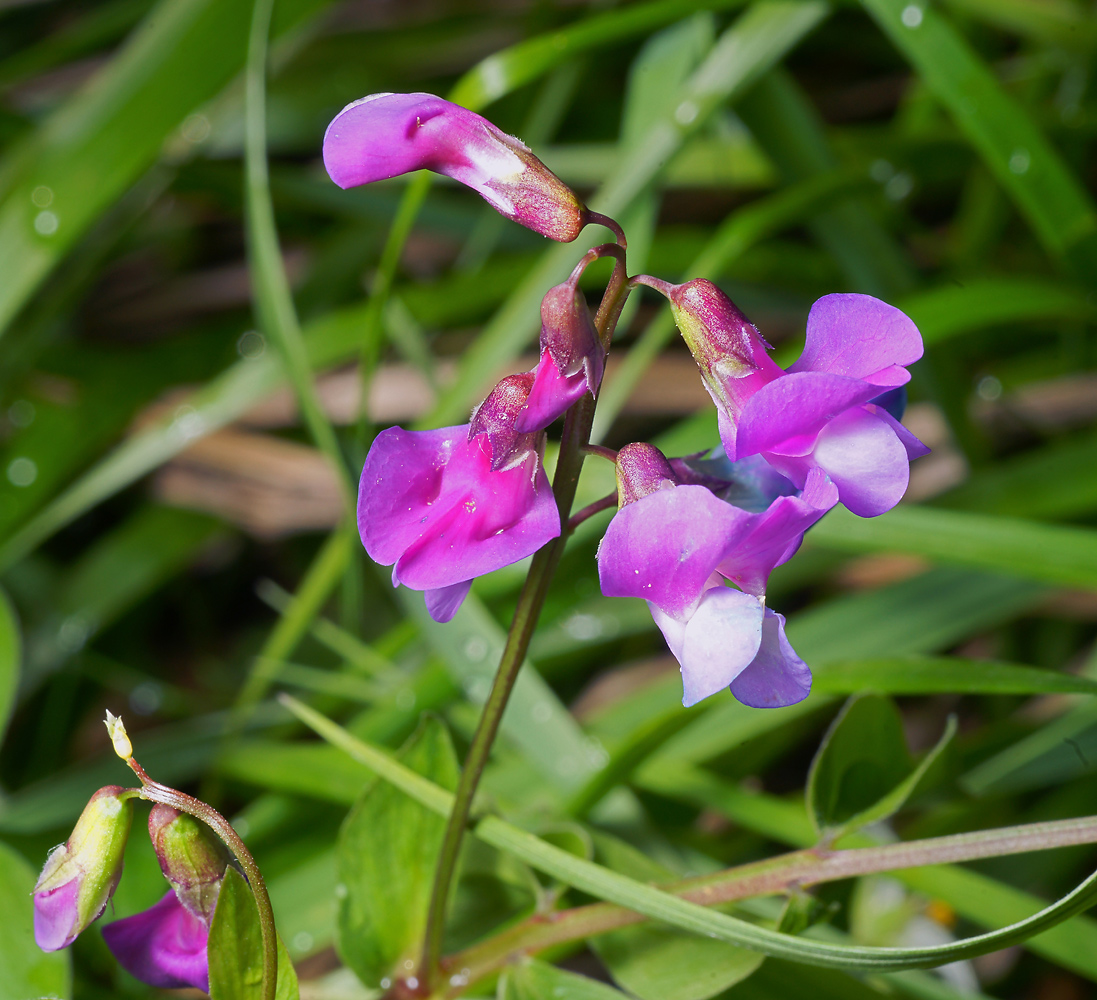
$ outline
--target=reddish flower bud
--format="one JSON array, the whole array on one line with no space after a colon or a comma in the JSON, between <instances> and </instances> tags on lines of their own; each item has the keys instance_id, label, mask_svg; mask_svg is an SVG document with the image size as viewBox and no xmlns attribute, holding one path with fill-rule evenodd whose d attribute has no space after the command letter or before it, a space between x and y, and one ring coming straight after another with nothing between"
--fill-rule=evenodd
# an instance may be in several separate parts
<instances>
[{"instance_id":1,"label":"reddish flower bud","mask_svg":"<svg viewBox=\"0 0 1097 1000\"><path fill-rule=\"evenodd\" d=\"M518 418L526 406L535 380L535 372L524 372L504 377L474 412L471 418L468 438L470 442L480 435L485 435L491 450L491 471L504 471L514 468L533 456L539 457L543 437L537 432L523 432L516 427Z\"/></svg>"},{"instance_id":2,"label":"reddish flower bud","mask_svg":"<svg viewBox=\"0 0 1097 1000\"><path fill-rule=\"evenodd\" d=\"M660 490L672 488L679 484L680 480L671 464L659 449L647 443L630 443L619 451L616 462L616 472L618 488L618 506L622 508Z\"/></svg>"},{"instance_id":3,"label":"reddish flower bud","mask_svg":"<svg viewBox=\"0 0 1097 1000\"><path fill-rule=\"evenodd\" d=\"M149 833L163 873L173 888L181 904L193 915L208 924L212 919L219 891L229 860L227 849L204 823L169 806L157 803L152 809L149 818Z\"/></svg>"}]
</instances>

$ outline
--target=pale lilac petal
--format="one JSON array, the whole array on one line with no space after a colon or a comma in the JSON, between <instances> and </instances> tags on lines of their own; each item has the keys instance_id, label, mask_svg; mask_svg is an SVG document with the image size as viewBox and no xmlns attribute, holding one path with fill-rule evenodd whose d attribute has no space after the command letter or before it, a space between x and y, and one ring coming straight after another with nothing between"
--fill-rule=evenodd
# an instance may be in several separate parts
<instances>
[{"instance_id":1,"label":"pale lilac petal","mask_svg":"<svg viewBox=\"0 0 1097 1000\"><path fill-rule=\"evenodd\" d=\"M863 517L876 516L894 507L905 493L909 479L909 462L905 446L886 419L859 406L833 420L820 436L813 454L813 461L826 472L837 486L841 502L853 513Z\"/></svg>"},{"instance_id":2,"label":"pale lilac petal","mask_svg":"<svg viewBox=\"0 0 1097 1000\"><path fill-rule=\"evenodd\" d=\"M761 596L765 591L769 575L775 567L787 561L798 548L806 531L839 501L838 489L821 469L815 468L808 472L803 493L799 496L778 497L764 512L753 516L749 530L730 551L718 568L721 573L749 593Z\"/></svg>"},{"instance_id":3,"label":"pale lilac petal","mask_svg":"<svg viewBox=\"0 0 1097 1000\"><path fill-rule=\"evenodd\" d=\"M424 591L424 599L428 612L433 620L440 623L449 622L457 612L467 596L472 583L472 579L446 587L428 590Z\"/></svg>"},{"instance_id":4,"label":"pale lilac petal","mask_svg":"<svg viewBox=\"0 0 1097 1000\"><path fill-rule=\"evenodd\" d=\"M69 946L76 939L78 920L77 908L79 889L79 878L74 878L55 889L34 893L34 934L37 945L42 951L51 952Z\"/></svg>"},{"instance_id":5,"label":"pale lilac petal","mask_svg":"<svg viewBox=\"0 0 1097 1000\"><path fill-rule=\"evenodd\" d=\"M617 511L599 547L598 559L601 590L607 596L632 596L651 601L673 616L686 616L697 602L716 566L749 528L753 515L724 503L704 487L687 485L655 491Z\"/></svg>"},{"instance_id":6,"label":"pale lilac petal","mask_svg":"<svg viewBox=\"0 0 1097 1000\"><path fill-rule=\"evenodd\" d=\"M103 938L119 963L138 980L159 988L181 988L189 986L209 992L207 947L209 929L181 905L173 892L169 893L148 910L114 922L102 928Z\"/></svg>"},{"instance_id":7,"label":"pale lilac petal","mask_svg":"<svg viewBox=\"0 0 1097 1000\"><path fill-rule=\"evenodd\" d=\"M568 377L562 374L547 350L543 350L526 406L518 415L514 425L516 431L524 433L540 430L547 427L589 390L585 368Z\"/></svg>"},{"instance_id":8,"label":"pale lilac petal","mask_svg":"<svg viewBox=\"0 0 1097 1000\"><path fill-rule=\"evenodd\" d=\"M866 402L879 393L879 387L863 381L827 373L800 372L770 382L753 395L743 408L736 438L737 458L752 454L772 452L793 456L804 456L810 452L819 433L828 422L851 407Z\"/></svg>"},{"instance_id":9,"label":"pale lilac petal","mask_svg":"<svg viewBox=\"0 0 1097 1000\"><path fill-rule=\"evenodd\" d=\"M902 443L906 451L908 459L912 460L929 454L931 449L927 446L911 432L890 412L882 406L869 405L865 408L883 419L891 428Z\"/></svg>"},{"instance_id":10,"label":"pale lilac petal","mask_svg":"<svg viewBox=\"0 0 1097 1000\"><path fill-rule=\"evenodd\" d=\"M683 682L683 705L689 707L729 686L757 655L762 638L763 607L757 598L727 587L717 587L706 591L699 605L685 626L680 659Z\"/></svg>"},{"instance_id":11,"label":"pale lilac petal","mask_svg":"<svg viewBox=\"0 0 1097 1000\"><path fill-rule=\"evenodd\" d=\"M559 514L545 472L536 457L504 471L491 471L490 450L483 435L467 441L468 424L433 431L415 432L390 427L376 438L363 468L358 503L358 523L364 546L373 560L383 565L394 563L393 580L415 589L432 590L449 587L526 558L561 532Z\"/></svg>"},{"instance_id":12,"label":"pale lilac petal","mask_svg":"<svg viewBox=\"0 0 1097 1000\"><path fill-rule=\"evenodd\" d=\"M754 659L731 683L731 692L741 702L754 708L775 708L794 704L806 698L811 689L811 671L792 648L785 635L785 618L767 608L762 625L760 647Z\"/></svg>"},{"instance_id":13,"label":"pale lilac petal","mask_svg":"<svg viewBox=\"0 0 1097 1000\"><path fill-rule=\"evenodd\" d=\"M805 350L789 372L824 372L865 380L879 386L899 386L910 380L905 367L918 360L923 354L922 338L915 324L900 310L869 295L846 293L826 295L814 302L808 317Z\"/></svg>"}]
</instances>

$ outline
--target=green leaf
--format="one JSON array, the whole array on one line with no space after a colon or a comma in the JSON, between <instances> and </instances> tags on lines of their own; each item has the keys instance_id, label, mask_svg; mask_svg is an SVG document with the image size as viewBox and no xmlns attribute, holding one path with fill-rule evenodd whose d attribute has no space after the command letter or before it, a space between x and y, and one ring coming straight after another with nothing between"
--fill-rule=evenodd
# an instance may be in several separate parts
<instances>
[{"instance_id":1,"label":"green leaf","mask_svg":"<svg viewBox=\"0 0 1097 1000\"><path fill-rule=\"evenodd\" d=\"M445 826L443 819L386 782L377 781L363 795L344 821L337 846L337 873L339 881L338 947L341 958L367 986L374 987L405 960L415 960L422 940L435 868ZM451 791L457 784L458 764L446 727L437 719L428 719L400 755L406 766Z\"/></svg>"},{"instance_id":2,"label":"green leaf","mask_svg":"<svg viewBox=\"0 0 1097 1000\"><path fill-rule=\"evenodd\" d=\"M865 7L919 74L923 82L948 111L1027 220L1047 250L1056 257L1065 258L1089 281L1097 277L1097 212L1088 193L1022 107L1003 90L994 75L942 13L933 4L910 4L903 0L861 0Z\"/></svg>"},{"instance_id":3,"label":"green leaf","mask_svg":"<svg viewBox=\"0 0 1097 1000\"><path fill-rule=\"evenodd\" d=\"M247 0L161 0L107 67L56 112L23 148L8 154L16 177L0 206L0 333L53 267L95 221L156 159L166 138L192 110L215 95L242 65L251 3ZM296 21L321 6L324 0L298 0L283 11L283 23ZM30 193L41 186L53 193L49 209L38 209Z\"/></svg>"},{"instance_id":4,"label":"green leaf","mask_svg":"<svg viewBox=\"0 0 1097 1000\"><path fill-rule=\"evenodd\" d=\"M625 1000L625 995L607 985L535 960L525 960L507 969L500 981L499 1000L575 1000Z\"/></svg>"},{"instance_id":5,"label":"green leaf","mask_svg":"<svg viewBox=\"0 0 1097 1000\"><path fill-rule=\"evenodd\" d=\"M898 810L914 791L955 733L955 720L951 720L939 741L916 768L904 740L901 716L891 699L879 694L867 693L850 699L831 725L810 768L806 792L809 812L819 834L832 841L853 830L887 818Z\"/></svg>"},{"instance_id":6,"label":"green leaf","mask_svg":"<svg viewBox=\"0 0 1097 1000\"><path fill-rule=\"evenodd\" d=\"M258 1000L261 996L263 956L262 937L257 906L247 881L230 865L223 881L210 931L208 947L210 982L211 1000ZM278 960L276 1000L298 1000L299 994L296 972L280 937L277 941Z\"/></svg>"},{"instance_id":7,"label":"green leaf","mask_svg":"<svg viewBox=\"0 0 1097 1000\"><path fill-rule=\"evenodd\" d=\"M816 525L807 538L808 543L849 551L895 551L909 553L944 562L994 570L1047 583L1097 589L1097 531L1067 526L1038 524L1015 518L995 517L966 512L902 505L876 518L860 518L838 507Z\"/></svg>"},{"instance_id":8,"label":"green leaf","mask_svg":"<svg viewBox=\"0 0 1097 1000\"><path fill-rule=\"evenodd\" d=\"M980 661L954 657L905 656L881 658L826 664L814 670L813 691L830 694L850 694L867 689L890 694L929 694L946 693L993 694L1083 693L1097 694L1097 682L1089 678L1061 672L992 661Z\"/></svg>"},{"instance_id":9,"label":"green leaf","mask_svg":"<svg viewBox=\"0 0 1097 1000\"><path fill-rule=\"evenodd\" d=\"M743 949L730 948L722 942L655 925L643 925L623 929L592 939L591 945L621 987L643 1000L707 1000L753 974L765 959L764 955Z\"/></svg>"},{"instance_id":10,"label":"green leaf","mask_svg":"<svg viewBox=\"0 0 1097 1000\"><path fill-rule=\"evenodd\" d=\"M0 589L0 738L2 738L12 711L20 674L21 656L21 643L19 626L14 609L5 593Z\"/></svg>"},{"instance_id":11,"label":"green leaf","mask_svg":"<svg viewBox=\"0 0 1097 1000\"><path fill-rule=\"evenodd\" d=\"M0 1000L39 1000L71 996L70 952L43 953L35 944L33 930L33 909L31 898L36 879L35 873L21 855L0 841L0 913L4 914L0 927Z\"/></svg>"}]
</instances>

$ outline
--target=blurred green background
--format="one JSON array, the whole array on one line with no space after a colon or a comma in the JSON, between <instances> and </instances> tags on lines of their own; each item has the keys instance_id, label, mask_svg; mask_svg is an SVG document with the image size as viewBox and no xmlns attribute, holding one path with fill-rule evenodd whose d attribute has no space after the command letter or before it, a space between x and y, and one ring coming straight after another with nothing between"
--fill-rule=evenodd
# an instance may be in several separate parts
<instances>
[{"instance_id":1,"label":"blurred green background","mask_svg":"<svg viewBox=\"0 0 1097 1000\"><path fill-rule=\"evenodd\" d=\"M807 703L774 713L742 709L728 694L683 711L678 674L643 604L599 597L593 555L605 514L576 535L551 593L485 786L504 814L614 868L628 844L679 875L740 863L809 840L801 800L808 764L843 695L872 689L896 696L910 749L926 751L955 712L961 729L931 781L892 822L903 839L1094 812L1097 801L1097 712L1086 692L1097 675L1097 414L1096 7L1080 0L538 2L534 0L279 0L274 9L267 116L271 195L283 256L320 404L307 431L286 378L277 319L253 310L245 219L245 60L251 5L243 0L0 0L0 725L0 894L20 916L0 945L13 971L0 996L152 997L114 964L94 928L67 955L42 960L28 937L32 874L98 786L127 780L100 723L107 708L126 717L139 759L156 778L204 794L237 822L268 876L282 935L300 967L303 997L374 996L339 965L334 838L370 773L307 740L268 694L290 689L373 742L399 747L425 709L441 714L463 754L523 575L519 566L483 578L452 625L430 623L418 594L395 592L341 523L341 484L313 440L331 432L355 479L370 429L358 427L360 359L372 370L367 407L373 426L458 424L498 376L532 364L540 298L600 235L559 247L496 216L471 191L409 177L342 193L325 176L318 155L325 125L345 103L376 90L447 93L523 139L591 204L625 224L631 272L717 279L788 362L796 356L810 302L832 290L870 292L907 310L927 339L905 422L935 450L915 464L907 503L873 522L830 514L769 590L818 683ZM639 946L572 948L561 961L649 1000L956 994L1063 1000L1093 996L1097 979L1097 923L1080 916L1028 944L936 975L866 981L771 960L736 986L726 958L670 933ZM835 930L872 944L933 942L1014 921L1088 875L1097 851L1082 847L821 888ZM677 455L715 444L715 418L692 361L655 299L634 294L618 331L595 432L609 446L650 439ZM470 854L450 942L459 947L532 904L531 874ZM153 903L165 889L138 818L114 912L121 917ZM609 490L608 466L584 473L581 503ZM677 976L661 982L637 957L654 951ZM1040 669L1008 682L987 666L1001 661ZM599 264L586 277L592 297L609 270Z\"/></svg>"}]
</instances>

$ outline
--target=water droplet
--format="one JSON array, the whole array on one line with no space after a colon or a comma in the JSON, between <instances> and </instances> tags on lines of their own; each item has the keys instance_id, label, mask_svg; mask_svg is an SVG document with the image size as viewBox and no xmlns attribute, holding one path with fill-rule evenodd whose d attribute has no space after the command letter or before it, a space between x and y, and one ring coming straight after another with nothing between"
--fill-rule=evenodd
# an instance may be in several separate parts
<instances>
[{"instance_id":1,"label":"water droplet","mask_svg":"<svg viewBox=\"0 0 1097 1000\"><path fill-rule=\"evenodd\" d=\"M7 469L7 477L10 483L17 487L27 487L34 483L38 474L37 464L31 459L21 455L11 461Z\"/></svg>"},{"instance_id":2,"label":"water droplet","mask_svg":"<svg viewBox=\"0 0 1097 1000\"><path fill-rule=\"evenodd\" d=\"M901 20L904 26L910 29L915 29L919 27L923 20L923 12L922 8L914 4L910 4L901 11Z\"/></svg>"},{"instance_id":3,"label":"water droplet","mask_svg":"<svg viewBox=\"0 0 1097 1000\"><path fill-rule=\"evenodd\" d=\"M33 225L36 232L43 236L51 236L55 234L59 227L59 220L57 215L51 211L41 211L35 217Z\"/></svg>"}]
</instances>

